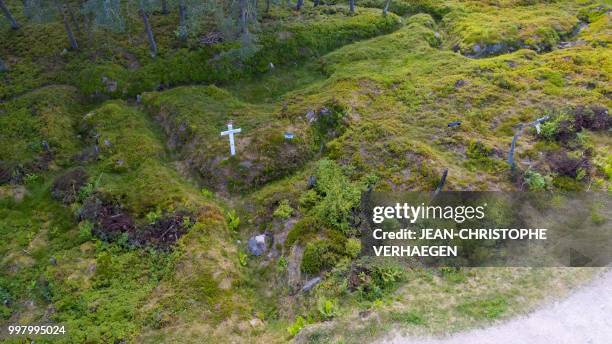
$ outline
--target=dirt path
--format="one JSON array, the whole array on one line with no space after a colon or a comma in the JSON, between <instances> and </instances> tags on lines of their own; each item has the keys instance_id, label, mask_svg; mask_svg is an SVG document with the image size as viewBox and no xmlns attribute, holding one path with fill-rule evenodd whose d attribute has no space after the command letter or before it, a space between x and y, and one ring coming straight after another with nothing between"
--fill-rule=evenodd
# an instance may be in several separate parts
<instances>
[{"instance_id":1,"label":"dirt path","mask_svg":"<svg viewBox=\"0 0 612 344\"><path fill-rule=\"evenodd\" d=\"M589 284L580 288L567 298L545 306L527 315L491 327L462 332L447 337L433 338L421 338L405 336L398 332L390 335L380 342L388 344L490 344L515 344L519 343L542 344L575 344L579 343L590 344L607 344L612 343L612 270L608 270Z\"/></svg>"}]
</instances>

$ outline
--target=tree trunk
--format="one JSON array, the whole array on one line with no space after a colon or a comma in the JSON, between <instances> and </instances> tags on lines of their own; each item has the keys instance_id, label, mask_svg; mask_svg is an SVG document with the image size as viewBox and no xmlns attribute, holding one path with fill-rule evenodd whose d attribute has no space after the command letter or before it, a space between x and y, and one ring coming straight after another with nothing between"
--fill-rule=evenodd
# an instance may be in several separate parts
<instances>
[{"instance_id":1,"label":"tree trunk","mask_svg":"<svg viewBox=\"0 0 612 344\"><path fill-rule=\"evenodd\" d=\"M320 2L319 4L319 0L315 0L313 1L314 3L314 7L315 7L319 6Z\"/></svg>"},{"instance_id":2,"label":"tree trunk","mask_svg":"<svg viewBox=\"0 0 612 344\"><path fill-rule=\"evenodd\" d=\"M7 67L4 62L0 57L0 73L8 71L8 67Z\"/></svg>"},{"instance_id":3,"label":"tree trunk","mask_svg":"<svg viewBox=\"0 0 612 344\"><path fill-rule=\"evenodd\" d=\"M186 24L187 15L186 10L185 0L181 0L179 3L179 23L180 31L179 38L184 41L187 37Z\"/></svg>"},{"instance_id":4,"label":"tree trunk","mask_svg":"<svg viewBox=\"0 0 612 344\"><path fill-rule=\"evenodd\" d=\"M144 26L148 41L149 41L150 49L152 57L156 57L156 56L158 52L157 47L151 27L149 21L148 16L141 3L141 5L139 11L143 21Z\"/></svg>"},{"instance_id":5,"label":"tree trunk","mask_svg":"<svg viewBox=\"0 0 612 344\"><path fill-rule=\"evenodd\" d=\"M17 29L19 28L19 24L18 23L4 3L4 1L2 0L0 0L0 8L2 11L4 15L9 22L11 26L11 28L16 30Z\"/></svg>"},{"instance_id":6,"label":"tree trunk","mask_svg":"<svg viewBox=\"0 0 612 344\"><path fill-rule=\"evenodd\" d=\"M349 0L349 3L350 13L353 14L355 13L355 0Z\"/></svg>"},{"instance_id":7,"label":"tree trunk","mask_svg":"<svg viewBox=\"0 0 612 344\"><path fill-rule=\"evenodd\" d=\"M443 172L441 179L434 193L434 197L441 192L443 187L444 187L448 173L448 169L445 169Z\"/></svg>"},{"instance_id":8,"label":"tree trunk","mask_svg":"<svg viewBox=\"0 0 612 344\"><path fill-rule=\"evenodd\" d=\"M303 5L304 1L302 0L298 0L296 6L296 10L299 11L300 11Z\"/></svg>"},{"instance_id":9,"label":"tree trunk","mask_svg":"<svg viewBox=\"0 0 612 344\"><path fill-rule=\"evenodd\" d=\"M169 12L167 0L163 0L161 1L162 7L162 14L167 15Z\"/></svg>"},{"instance_id":10,"label":"tree trunk","mask_svg":"<svg viewBox=\"0 0 612 344\"><path fill-rule=\"evenodd\" d=\"M248 27L248 17L247 0L240 0L240 15L241 35L244 40L244 41L248 41L249 35L250 35Z\"/></svg>"},{"instance_id":11,"label":"tree trunk","mask_svg":"<svg viewBox=\"0 0 612 344\"><path fill-rule=\"evenodd\" d=\"M392 0L386 0L385 7L384 5L383 12L383 16L386 16L388 13L388 9L390 5L391 1Z\"/></svg>"},{"instance_id":12,"label":"tree trunk","mask_svg":"<svg viewBox=\"0 0 612 344\"><path fill-rule=\"evenodd\" d=\"M266 4L265 13L269 13L270 8L271 4L271 0L266 0Z\"/></svg>"},{"instance_id":13,"label":"tree trunk","mask_svg":"<svg viewBox=\"0 0 612 344\"><path fill-rule=\"evenodd\" d=\"M78 44L75 37L69 22L69 18L68 18L66 6L65 4L61 4L56 0L55 5L58 11L62 16L62 18L67 35L70 45L71 49L76 50L78 50Z\"/></svg>"},{"instance_id":14,"label":"tree trunk","mask_svg":"<svg viewBox=\"0 0 612 344\"><path fill-rule=\"evenodd\" d=\"M514 153L517 141L522 132L522 125L517 131L515 134L511 143L511 147L508 154L508 160L507 160L510 165L512 170L515 168Z\"/></svg>"},{"instance_id":15,"label":"tree trunk","mask_svg":"<svg viewBox=\"0 0 612 344\"><path fill-rule=\"evenodd\" d=\"M75 28L77 33L80 35L81 31L77 18L73 11L71 6L68 4L66 4L67 13L68 13L72 23L73 24Z\"/></svg>"}]
</instances>

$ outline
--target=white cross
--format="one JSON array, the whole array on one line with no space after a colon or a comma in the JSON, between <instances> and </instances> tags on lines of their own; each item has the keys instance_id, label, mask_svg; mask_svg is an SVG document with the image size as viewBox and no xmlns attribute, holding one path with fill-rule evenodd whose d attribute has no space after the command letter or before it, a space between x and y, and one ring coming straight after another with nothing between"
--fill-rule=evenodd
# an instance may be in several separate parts
<instances>
[{"instance_id":1,"label":"white cross","mask_svg":"<svg viewBox=\"0 0 612 344\"><path fill-rule=\"evenodd\" d=\"M230 151L231 156L235 156L235 151L234 134L236 133L240 133L242 128L234 129L233 130L233 126L231 122L227 124L229 130L221 132L221 136L229 135Z\"/></svg>"}]
</instances>

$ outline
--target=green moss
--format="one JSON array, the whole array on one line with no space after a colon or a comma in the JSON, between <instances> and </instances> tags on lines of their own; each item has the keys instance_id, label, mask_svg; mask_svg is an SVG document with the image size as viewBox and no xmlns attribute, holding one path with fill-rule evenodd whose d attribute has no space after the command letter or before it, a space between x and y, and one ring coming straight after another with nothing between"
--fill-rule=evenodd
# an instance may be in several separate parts
<instances>
[{"instance_id":1,"label":"green moss","mask_svg":"<svg viewBox=\"0 0 612 344\"><path fill-rule=\"evenodd\" d=\"M308 216L299 220L293 227L289 232L285 241L285 246L290 247L297 242L303 242L307 241L323 227L323 225L317 218Z\"/></svg>"},{"instance_id":2,"label":"green moss","mask_svg":"<svg viewBox=\"0 0 612 344\"><path fill-rule=\"evenodd\" d=\"M303 256L301 264L301 270L306 273L311 274L317 274L322 270L331 268L339 261L340 257L338 248L333 245L331 241L327 240L319 240L307 244Z\"/></svg>"},{"instance_id":3,"label":"green moss","mask_svg":"<svg viewBox=\"0 0 612 344\"><path fill-rule=\"evenodd\" d=\"M464 54L471 54L479 56L504 53L522 48L528 48L538 51L549 50L556 46L562 36L568 36L577 24L578 20L571 12L562 7L549 4L540 4L523 7L512 7L480 6L475 4L466 6L450 13L444 17L443 22L452 38L452 45L456 45Z\"/></svg>"},{"instance_id":4,"label":"green moss","mask_svg":"<svg viewBox=\"0 0 612 344\"><path fill-rule=\"evenodd\" d=\"M72 157L78 153L80 146L75 129L79 111L84 108L79 104L79 99L74 88L63 86L49 86L24 95L4 104L0 104L0 109L4 114L0 116L0 160L22 164L29 163L37 157L45 153L44 142L48 144L50 153L57 164L67 165Z\"/></svg>"},{"instance_id":5,"label":"green moss","mask_svg":"<svg viewBox=\"0 0 612 344\"><path fill-rule=\"evenodd\" d=\"M140 216L159 209L171 211L181 208L194 208L202 197L195 189L191 189L188 184L180 180L178 173L165 162L165 151L158 132L151 124L145 114L119 101L110 101L84 116L85 129L89 136L90 144L96 134L99 144L99 161L93 169L93 175L99 179L98 191L108 194L114 199L118 200L132 212Z\"/></svg>"}]
</instances>

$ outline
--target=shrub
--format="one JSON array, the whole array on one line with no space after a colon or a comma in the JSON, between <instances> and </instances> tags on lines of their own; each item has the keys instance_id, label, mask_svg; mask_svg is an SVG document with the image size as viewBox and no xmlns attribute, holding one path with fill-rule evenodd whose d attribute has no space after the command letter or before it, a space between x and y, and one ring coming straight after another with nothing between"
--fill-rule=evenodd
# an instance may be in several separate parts
<instances>
[{"instance_id":1,"label":"shrub","mask_svg":"<svg viewBox=\"0 0 612 344\"><path fill-rule=\"evenodd\" d=\"M277 272L279 273L283 273L287 271L288 267L288 261L285 256L281 256L277 262L276 269Z\"/></svg>"},{"instance_id":2,"label":"shrub","mask_svg":"<svg viewBox=\"0 0 612 344\"><path fill-rule=\"evenodd\" d=\"M289 232L286 239L285 243L286 247L291 247L292 245L300 240L305 240L309 234L314 234L323 226L319 220L319 219L311 216L307 216L298 221Z\"/></svg>"},{"instance_id":3,"label":"shrub","mask_svg":"<svg viewBox=\"0 0 612 344\"><path fill-rule=\"evenodd\" d=\"M338 308L337 301L333 299L328 299L323 297L318 300L317 305L317 309L322 320L326 320L331 319L336 316L337 316L338 312Z\"/></svg>"},{"instance_id":4,"label":"shrub","mask_svg":"<svg viewBox=\"0 0 612 344\"><path fill-rule=\"evenodd\" d=\"M298 316L292 325L290 325L287 329L288 332L291 337L293 337L299 333L302 328L306 325L306 321L303 317L299 316Z\"/></svg>"},{"instance_id":5,"label":"shrub","mask_svg":"<svg viewBox=\"0 0 612 344\"><path fill-rule=\"evenodd\" d=\"M317 274L322 270L331 268L337 263L340 258L337 250L331 242L331 241L325 239L309 243L306 247L303 256L301 266L302 271L309 274Z\"/></svg>"},{"instance_id":6,"label":"shrub","mask_svg":"<svg viewBox=\"0 0 612 344\"><path fill-rule=\"evenodd\" d=\"M530 190L536 191L538 190L542 190L546 188L546 182L543 176L539 173L530 169L525 172L525 182L528 186Z\"/></svg>"},{"instance_id":7,"label":"shrub","mask_svg":"<svg viewBox=\"0 0 612 344\"><path fill-rule=\"evenodd\" d=\"M300 207L304 209L304 210L308 210L312 208L320 201L320 197L317 193L316 191L311 189L306 192L300 197L299 201Z\"/></svg>"},{"instance_id":8,"label":"shrub","mask_svg":"<svg viewBox=\"0 0 612 344\"><path fill-rule=\"evenodd\" d=\"M290 217L292 214L294 210L293 209L290 205L288 200L285 199L281 201L276 209L273 214L274 217L282 219L286 219Z\"/></svg>"},{"instance_id":9,"label":"shrub","mask_svg":"<svg viewBox=\"0 0 612 344\"><path fill-rule=\"evenodd\" d=\"M356 258L359 254L361 251L361 243L359 239L354 238L350 238L346 241L345 245L346 255L352 258Z\"/></svg>"},{"instance_id":10,"label":"shrub","mask_svg":"<svg viewBox=\"0 0 612 344\"><path fill-rule=\"evenodd\" d=\"M352 210L359 204L361 191L346 178L337 163L327 159L324 159L319 162L316 174L317 178L316 190L323 198L314 209L317 217L334 228L339 229L346 233L349 229L349 220Z\"/></svg>"},{"instance_id":11,"label":"shrub","mask_svg":"<svg viewBox=\"0 0 612 344\"><path fill-rule=\"evenodd\" d=\"M93 225L91 222L87 221L83 221L79 223L79 240L83 242L90 240L92 237L92 233Z\"/></svg>"},{"instance_id":12,"label":"shrub","mask_svg":"<svg viewBox=\"0 0 612 344\"><path fill-rule=\"evenodd\" d=\"M231 210L226 213L226 219L228 228L232 231L237 231L239 226L240 226L240 219L236 213L235 210Z\"/></svg>"},{"instance_id":13,"label":"shrub","mask_svg":"<svg viewBox=\"0 0 612 344\"><path fill-rule=\"evenodd\" d=\"M149 224L153 224L154 223L162 217L162 213L161 209L157 209L156 211L152 211L147 213L146 216L146 218Z\"/></svg>"}]
</instances>

